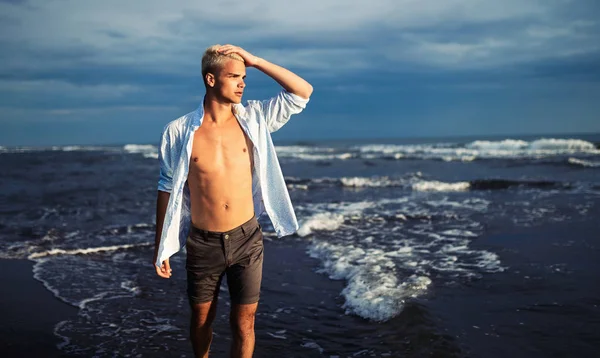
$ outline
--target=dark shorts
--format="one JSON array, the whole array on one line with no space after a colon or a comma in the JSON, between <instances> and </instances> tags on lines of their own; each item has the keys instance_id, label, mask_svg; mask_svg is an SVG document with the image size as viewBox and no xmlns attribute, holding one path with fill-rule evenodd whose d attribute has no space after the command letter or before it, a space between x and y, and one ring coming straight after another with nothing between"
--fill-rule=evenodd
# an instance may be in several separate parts
<instances>
[{"instance_id":1,"label":"dark shorts","mask_svg":"<svg viewBox=\"0 0 600 358\"><path fill-rule=\"evenodd\" d=\"M226 273L232 304L249 304L258 302L262 277L263 255L263 237L261 228L255 216L248 221L240 226L226 232L213 232L200 229L192 226L186 242L187 258L186 262L188 298L191 304L204 303L217 299L223 277Z\"/></svg>"}]
</instances>

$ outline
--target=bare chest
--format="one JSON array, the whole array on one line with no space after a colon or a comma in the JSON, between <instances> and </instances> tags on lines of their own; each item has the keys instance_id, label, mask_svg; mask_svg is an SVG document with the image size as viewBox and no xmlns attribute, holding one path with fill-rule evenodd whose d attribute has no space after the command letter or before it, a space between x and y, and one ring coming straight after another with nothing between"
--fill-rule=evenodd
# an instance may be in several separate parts
<instances>
[{"instance_id":1,"label":"bare chest","mask_svg":"<svg viewBox=\"0 0 600 358\"><path fill-rule=\"evenodd\" d=\"M190 161L190 172L195 172L199 174L227 171L228 172L245 171L251 167L253 163L253 150L252 143L247 137L242 129L236 120L232 120L225 126L219 127L211 125L213 123L204 123L194 134L192 150Z\"/></svg>"}]
</instances>

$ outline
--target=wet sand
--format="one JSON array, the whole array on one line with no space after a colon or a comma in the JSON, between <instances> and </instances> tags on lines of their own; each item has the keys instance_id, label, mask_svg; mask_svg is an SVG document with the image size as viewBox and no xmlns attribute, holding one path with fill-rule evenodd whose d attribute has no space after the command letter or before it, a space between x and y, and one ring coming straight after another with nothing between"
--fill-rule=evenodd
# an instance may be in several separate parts
<instances>
[{"instance_id":1,"label":"wet sand","mask_svg":"<svg viewBox=\"0 0 600 358\"><path fill-rule=\"evenodd\" d=\"M59 322L74 317L78 310L54 297L40 282L34 279L32 269L34 263L28 260L0 260L0 286L3 292L0 296L2 324L0 326L0 345L3 357L64 357L56 346L62 341L53 334L54 326Z\"/></svg>"}]
</instances>

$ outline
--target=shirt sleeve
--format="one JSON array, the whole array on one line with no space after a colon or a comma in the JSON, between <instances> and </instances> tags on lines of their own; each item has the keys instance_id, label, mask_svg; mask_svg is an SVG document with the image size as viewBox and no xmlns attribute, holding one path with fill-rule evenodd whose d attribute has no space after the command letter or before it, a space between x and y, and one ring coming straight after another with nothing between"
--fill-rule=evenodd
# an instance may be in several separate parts
<instances>
[{"instance_id":1,"label":"shirt sleeve","mask_svg":"<svg viewBox=\"0 0 600 358\"><path fill-rule=\"evenodd\" d=\"M158 190L161 191L170 193L172 191L173 177L173 169L171 151L172 146L171 143L171 139L168 133L167 127L165 127L162 134L159 149L158 157L160 165L160 171L158 185Z\"/></svg>"},{"instance_id":2,"label":"shirt sleeve","mask_svg":"<svg viewBox=\"0 0 600 358\"><path fill-rule=\"evenodd\" d=\"M261 107L269 132L274 132L280 129L290 119L291 115L299 113L305 108L309 100L284 90L283 90L276 96L267 100L261 101Z\"/></svg>"}]
</instances>

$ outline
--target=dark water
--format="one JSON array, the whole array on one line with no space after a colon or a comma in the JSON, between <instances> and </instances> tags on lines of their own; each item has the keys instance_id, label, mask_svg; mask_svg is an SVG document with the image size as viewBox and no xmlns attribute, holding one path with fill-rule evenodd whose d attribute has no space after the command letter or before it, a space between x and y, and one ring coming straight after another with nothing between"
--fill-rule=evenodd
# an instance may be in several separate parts
<instances>
[{"instance_id":1,"label":"dark water","mask_svg":"<svg viewBox=\"0 0 600 358\"><path fill-rule=\"evenodd\" d=\"M600 163L599 136L536 138L488 141L468 140L305 143L278 147L279 156L301 227L296 235L277 240L266 217L261 220L266 231L263 289L256 326L256 357L595 357L599 346L600 306ZM57 324L54 333L63 339L62 351L83 356L192 356L187 337L189 313L185 292L184 255L173 257L174 277L170 280L157 279L151 262L158 169L155 146L1 148L0 245L2 258L28 258L35 261L34 276L59 298L79 308L78 318ZM229 346L227 288L223 286L213 346L215 356L225 356Z\"/></svg>"}]
</instances>

